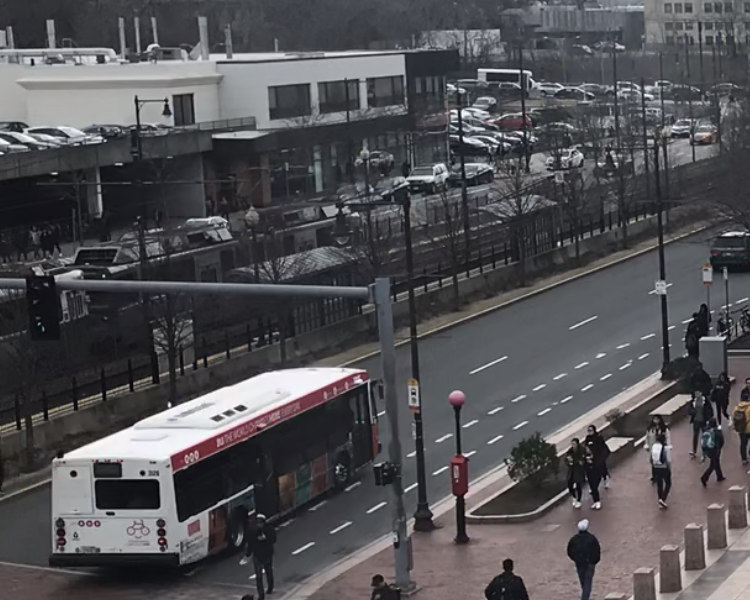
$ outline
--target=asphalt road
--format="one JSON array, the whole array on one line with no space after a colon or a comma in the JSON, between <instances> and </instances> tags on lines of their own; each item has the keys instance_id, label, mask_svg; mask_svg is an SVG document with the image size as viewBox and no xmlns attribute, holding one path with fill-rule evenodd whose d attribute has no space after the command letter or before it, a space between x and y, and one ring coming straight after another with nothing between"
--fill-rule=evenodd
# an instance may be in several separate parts
<instances>
[{"instance_id":1,"label":"asphalt road","mask_svg":"<svg viewBox=\"0 0 750 600\"><path fill-rule=\"evenodd\" d=\"M660 368L659 299L650 293L657 271L657 254L653 252L516 304L420 342L429 499L433 502L449 494L448 461L454 452L453 415L446 398L451 390L462 389L468 397L463 414L464 453L471 456L471 476L478 476L497 465L521 437L536 431L548 434ZM373 485L369 472L346 492L331 498L290 521L279 531L276 560L280 592L390 531L390 513L386 491ZM49 488L43 488L29 494L0 503L0 561L44 566L48 557L50 524ZM701 235L667 247L667 262L673 350L681 353L684 322L705 298L700 269L708 254L707 236ZM406 381L410 374L409 349L401 347L397 358L402 412L401 431L405 454L404 476L409 514L415 510L416 480L410 417L406 407ZM192 574L192 581L246 586L249 572L239 567L234 557L199 565ZM737 273L731 279L731 303L747 302L750 295L750 275ZM379 376L380 362L373 358L358 365Z\"/></svg>"}]
</instances>

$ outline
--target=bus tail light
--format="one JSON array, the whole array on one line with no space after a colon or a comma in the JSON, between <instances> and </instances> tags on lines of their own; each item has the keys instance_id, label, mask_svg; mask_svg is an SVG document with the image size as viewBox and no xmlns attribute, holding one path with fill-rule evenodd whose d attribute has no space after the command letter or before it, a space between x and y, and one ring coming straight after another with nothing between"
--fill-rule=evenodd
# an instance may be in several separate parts
<instances>
[{"instance_id":1,"label":"bus tail light","mask_svg":"<svg viewBox=\"0 0 750 600\"><path fill-rule=\"evenodd\" d=\"M159 519L155 522L158 528L157 530L158 542L159 548L161 552L165 552L167 548L168 543L166 537L167 532L165 528L166 526L166 521L163 519Z\"/></svg>"},{"instance_id":2,"label":"bus tail light","mask_svg":"<svg viewBox=\"0 0 750 600\"><path fill-rule=\"evenodd\" d=\"M55 522L55 528L56 542L57 550L61 551L65 549L66 543L66 536L65 521L59 517Z\"/></svg>"}]
</instances>

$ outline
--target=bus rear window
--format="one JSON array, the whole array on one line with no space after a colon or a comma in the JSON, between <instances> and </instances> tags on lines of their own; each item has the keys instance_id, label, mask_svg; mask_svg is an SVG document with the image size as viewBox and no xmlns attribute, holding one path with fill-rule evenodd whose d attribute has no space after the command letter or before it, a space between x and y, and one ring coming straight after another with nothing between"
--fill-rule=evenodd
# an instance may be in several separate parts
<instances>
[{"instance_id":1,"label":"bus rear window","mask_svg":"<svg viewBox=\"0 0 750 600\"><path fill-rule=\"evenodd\" d=\"M121 480L98 480L95 484L96 508L102 510L155 510L160 508L160 489L158 480Z\"/></svg>"},{"instance_id":2,"label":"bus rear window","mask_svg":"<svg viewBox=\"0 0 750 600\"><path fill-rule=\"evenodd\" d=\"M737 236L738 237L730 237L720 237L715 240L713 246L720 249L723 248L744 248L746 244L746 238Z\"/></svg>"}]
</instances>

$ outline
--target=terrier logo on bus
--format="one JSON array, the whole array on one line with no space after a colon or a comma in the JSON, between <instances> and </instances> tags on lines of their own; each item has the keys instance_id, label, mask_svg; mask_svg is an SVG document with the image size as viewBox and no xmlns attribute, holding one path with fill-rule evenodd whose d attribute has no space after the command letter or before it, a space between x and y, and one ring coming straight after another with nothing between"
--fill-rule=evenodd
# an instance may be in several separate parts
<instances>
[{"instance_id":1,"label":"terrier logo on bus","mask_svg":"<svg viewBox=\"0 0 750 600\"><path fill-rule=\"evenodd\" d=\"M143 520L134 520L133 524L127 528L126 532L128 536L137 539L142 539L150 534L150 529L144 524Z\"/></svg>"}]
</instances>

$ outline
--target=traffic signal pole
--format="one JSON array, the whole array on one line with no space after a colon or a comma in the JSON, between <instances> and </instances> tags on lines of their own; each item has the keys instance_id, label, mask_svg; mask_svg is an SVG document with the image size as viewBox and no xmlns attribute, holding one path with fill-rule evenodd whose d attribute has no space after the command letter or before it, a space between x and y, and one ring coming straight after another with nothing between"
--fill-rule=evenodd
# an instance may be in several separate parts
<instances>
[{"instance_id":1,"label":"traffic signal pole","mask_svg":"<svg viewBox=\"0 0 750 600\"><path fill-rule=\"evenodd\" d=\"M200 282L70 280L61 279L54 282L56 290L71 290L117 294L122 293L210 295L236 294L251 297L269 297L348 298L372 302L377 310L384 390L390 435L389 448L389 460L395 467L397 475L391 489L393 518L392 529L395 565L395 584L405 592L414 591L415 585L410 576L410 551L411 539L408 533L402 477L402 453L399 426L399 409L396 388L396 368L395 337L391 301L391 286L389 278L379 278L368 287L267 284L241 284ZM14 289L25 290L27 282L24 278L0 279L0 289Z\"/></svg>"}]
</instances>

